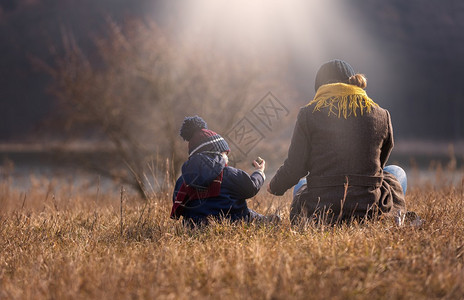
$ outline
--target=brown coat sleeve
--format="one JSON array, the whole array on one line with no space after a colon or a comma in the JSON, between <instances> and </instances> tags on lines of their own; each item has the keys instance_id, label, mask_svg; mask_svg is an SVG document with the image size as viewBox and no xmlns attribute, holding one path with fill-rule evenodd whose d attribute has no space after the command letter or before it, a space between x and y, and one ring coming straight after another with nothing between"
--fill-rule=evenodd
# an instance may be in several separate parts
<instances>
[{"instance_id":1,"label":"brown coat sleeve","mask_svg":"<svg viewBox=\"0 0 464 300\"><path fill-rule=\"evenodd\" d=\"M392 125L391 118L389 112L385 110L387 115L388 131L387 137L384 141L381 150L380 158L381 168L383 169L385 166L391 153L394 146L393 130Z\"/></svg>"},{"instance_id":2,"label":"brown coat sleeve","mask_svg":"<svg viewBox=\"0 0 464 300\"><path fill-rule=\"evenodd\" d=\"M288 156L283 165L278 170L270 182L270 189L272 194L279 195L283 195L286 191L297 183L303 177L307 175L308 171L306 168L306 161L309 151L309 135L307 131L307 125L305 108L302 108L298 115L291 142L288 152Z\"/></svg>"}]
</instances>

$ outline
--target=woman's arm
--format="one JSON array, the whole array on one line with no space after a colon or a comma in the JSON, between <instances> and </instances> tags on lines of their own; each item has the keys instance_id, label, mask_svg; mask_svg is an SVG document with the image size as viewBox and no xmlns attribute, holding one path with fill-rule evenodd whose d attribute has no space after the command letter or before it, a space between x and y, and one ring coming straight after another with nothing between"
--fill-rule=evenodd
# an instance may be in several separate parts
<instances>
[{"instance_id":1,"label":"woman's arm","mask_svg":"<svg viewBox=\"0 0 464 300\"><path fill-rule=\"evenodd\" d=\"M387 138L385 139L381 149L380 160L382 170L385 166L391 153L394 146L393 130L392 126L391 119L389 112L386 110L387 117L388 131Z\"/></svg>"},{"instance_id":2,"label":"woman's arm","mask_svg":"<svg viewBox=\"0 0 464 300\"><path fill-rule=\"evenodd\" d=\"M309 154L309 134L307 131L307 121L305 108L301 108L298 115L291 142L288 152L288 156L283 165L278 170L269 185L268 190L271 193L277 195L283 195L286 191L297 183L302 177L306 176L308 172L306 164L307 157Z\"/></svg>"}]
</instances>

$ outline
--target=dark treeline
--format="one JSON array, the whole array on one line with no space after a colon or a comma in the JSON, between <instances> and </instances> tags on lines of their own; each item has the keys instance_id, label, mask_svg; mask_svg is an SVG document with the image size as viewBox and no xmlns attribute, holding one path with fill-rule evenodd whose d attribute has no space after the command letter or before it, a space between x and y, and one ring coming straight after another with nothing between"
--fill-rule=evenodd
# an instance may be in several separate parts
<instances>
[{"instance_id":1,"label":"dark treeline","mask_svg":"<svg viewBox=\"0 0 464 300\"><path fill-rule=\"evenodd\" d=\"M365 23L365 27L386 53L402 53L398 57L394 84L388 97L395 97L394 105L389 108L393 115L398 138L413 138L459 140L464 139L464 122L460 116L464 111L464 55L464 2L457 0L442 2L431 0L401 0L371 1L351 0L353 10ZM132 18L145 18L148 11L161 24L169 18L157 4L159 9L153 8L153 1L144 0L130 1L119 0L81 1L47 0L1 0L0 8L0 141L11 141L27 138L38 133L45 123L56 118L61 113L55 109L53 96L47 91L51 79L41 71L37 70L31 62L38 59L53 63L54 54L59 52L63 30L72 31L79 45L90 54L94 44L92 38L104 34L107 18L120 22ZM301 90L302 94L310 90Z\"/></svg>"},{"instance_id":2,"label":"dark treeline","mask_svg":"<svg viewBox=\"0 0 464 300\"><path fill-rule=\"evenodd\" d=\"M54 99L47 89L51 83L51 78L35 67L33 61L37 59L52 64L56 54L61 52L63 30L72 32L80 46L92 53L91 48L95 46L91 39L103 31L106 17L122 23L127 18L142 16L145 9L150 1L138 0L136 5L127 5L127 1L121 0L82 1L42 0L31 1L23 0L1 0L0 6L0 141L21 140L41 132L45 122L55 119L61 113L55 109Z\"/></svg>"},{"instance_id":3,"label":"dark treeline","mask_svg":"<svg viewBox=\"0 0 464 300\"><path fill-rule=\"evenodd\" d=\"M404 56L401 62L404 66L397 69L397 82L402 88L396 103L396 107L391 109L395 116L395 124L397 128L401 128L401 137L408 138L428 138L454 140L462 140L464 136L464 122L461 116L464 112L464 55L464 2L457 0L452 0L440 2L415 0L409 1L394 0L382 1L364 1L356 0L359 8L364 10L363 15L371 32L388 52L402 52Z\"/></svg>"}]
</instances>

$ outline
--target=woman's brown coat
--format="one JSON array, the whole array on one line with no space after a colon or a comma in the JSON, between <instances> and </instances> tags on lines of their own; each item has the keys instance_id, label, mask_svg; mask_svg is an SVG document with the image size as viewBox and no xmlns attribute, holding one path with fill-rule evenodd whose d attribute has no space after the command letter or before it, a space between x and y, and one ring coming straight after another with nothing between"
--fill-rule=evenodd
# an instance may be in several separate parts
<instances>
[{"instance_id":1,"label":"woman's brown coat","mask_svg":"<svg viewBox=\"0 0 464 300\"><path fill-rule=\"evenodd\" d=\"M307 176L307 187L295 196L291 209L291 215L292 219L298 216L319 216L323 215L331 221L344 220L355 217L371 216L375 214L395 213L406 206L401 186L394 176L383 171L394 144L392 127L389 112L377 106L373 107L371 112L345 118L332 115L328 116L328 110L314 111L314 105L302 107L299 113L288 153L288 157L270 182L270 189L273 194L280 195L297 183L302 177Z\"/></svg>"}]
</instances>

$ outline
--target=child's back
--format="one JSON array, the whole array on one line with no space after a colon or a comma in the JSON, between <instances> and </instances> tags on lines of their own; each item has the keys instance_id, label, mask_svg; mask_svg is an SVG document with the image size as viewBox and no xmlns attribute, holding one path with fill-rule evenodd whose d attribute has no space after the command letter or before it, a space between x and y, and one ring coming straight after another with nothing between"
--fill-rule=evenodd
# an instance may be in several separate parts
<instances>
[{"instance_id":1,"label":"child's back","mask_svg":"<svg viewBox=\"0 0 464 300\"><path fill-rule=\"evenodd\" d=\"M228 161L227 154L230 150L226 141L218 134L206 128L206 124L199 116L185 118L180 132L182 137L189 142L189 159L182 165L182 174L177 181L173 196L173 205L171 217L178 219L181 215L184 220L196 224L207 223L207 217L214 217L218 219L224 217L233 221L243 219L248 220L263 217L247 207L246 199L250 198L257 194L265 180L264 169L265 161L258 165L255 161L256 170L250 175L242 170L227 166Z\"/></svg>"}]
</instances>

